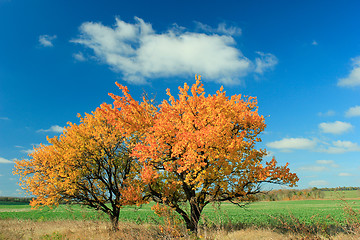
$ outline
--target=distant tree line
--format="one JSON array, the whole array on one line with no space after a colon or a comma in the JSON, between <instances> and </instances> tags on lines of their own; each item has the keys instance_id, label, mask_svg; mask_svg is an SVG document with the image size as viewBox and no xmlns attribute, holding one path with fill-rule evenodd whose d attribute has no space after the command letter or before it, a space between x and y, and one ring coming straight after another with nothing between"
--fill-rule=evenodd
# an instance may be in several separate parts
<instances>
[{"instance_id":1,"label":"distant tree line","mask_svg":"<svg viewBox=\"0 0 360 240\"><path fill-rule=\"evenodd\" d=\"M282 189L278 190L272 190L266 193L259 195L258 198L259 201L274 201L293 200L314 199L319 199L324 198L324 192L318 189L304 189L300 190L294 189Z\"/></svg>"},{"instance_id":2,"label":"distant tree line","mask_svg":"<svg viewBox=\"0 0 360 240\"><path fill-rule=\"evenodd\" d=\"M360 190L360 187L347 187L325 188L319 188L313 187L315 188L307 189L287 189L273 190L266 192L264 192L264 194L259 195L257 199L260 201L272 201L293 200L316 199L323 199L325 196L325 191L343 191Z\"/></svg>"},{"instance_id":3,"label":"distant tree line","mask_svg":"<svg viewBox=\"0 0 360 240\"><path fill-rule=\"evenodd\" d=\"M328 188L318 188L314 187L313 189L317 189L321 191L345 191L356 190L360 190L360 187L344 187Z\"/></svg>"},{"instance_id":4,"label":"distant tree line","mask_svg":"<svg viewBox=\"0 0 360 240\"><path fill-rule=\"evenodd\" d=\"M30 202L32 198L22 197L0 197L0 202L13 202L26 203L30 203Z\"/></svg>"}]
</instances>

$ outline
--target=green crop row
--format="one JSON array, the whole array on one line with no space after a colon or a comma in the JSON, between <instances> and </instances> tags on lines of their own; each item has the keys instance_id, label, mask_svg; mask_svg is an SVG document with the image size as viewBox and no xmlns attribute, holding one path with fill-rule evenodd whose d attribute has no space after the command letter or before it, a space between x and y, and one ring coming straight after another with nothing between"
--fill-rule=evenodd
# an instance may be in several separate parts
<instances>
[{"instance_id":1,"label":"green crop row","mask_svg":"<svg viewBox=\"0 0 360 240\"><path fill-rule=\"evenodd\" d=\"M204 210L202 216L201 224L228 224L226 223L265 226L273 226L279 223L279 219L286 218L294 218L305 224L316 224L341 225L346 224L348 217L345 208L350 208L357 212L360 208L360 200L345 201L335 200L301 200L297 201L261 202L253 203L243 208L237 206L230 203L223 203L220 207L208 205ZM77 205L61 205L57 208L51 209L47 207L41 210L31 210L31 206L21 205L0 205L0 219L29 219L37 221L68 219L80 220L84 219L91 220L106 220L109 218L102 213ZM129 207L124 207L120 214L120 221L129 221L139 223L158 223L160 219L151 209L152 204L146 204L139 208Z\"/></svg>"}]
</instances>

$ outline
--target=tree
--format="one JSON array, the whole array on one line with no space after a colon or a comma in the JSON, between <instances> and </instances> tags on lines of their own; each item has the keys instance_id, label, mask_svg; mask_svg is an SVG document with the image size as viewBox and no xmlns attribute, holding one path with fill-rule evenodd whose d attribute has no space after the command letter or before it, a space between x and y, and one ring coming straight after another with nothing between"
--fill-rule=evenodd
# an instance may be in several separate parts
<instances>
[{"instance_id":1,"label":"tree","mask_svg":"<svg viewBox=\"0 0 360 240\"><path fill-rule=\"evenodd\" d=\"M56 205L62 202L74 202L83 204L102 211L109 215L113 229L117 229L120 210L122 206L132 204L140 204L142 200L141 182L137 177L140 167L130 155L132 145L135 139L130 137L125 137L123 133L111 125L102 115L102 111L98 108L96 111L83 117L79 116L81 121L79 125L70 123L61 136L48 139L49 145L42 145L29 154L30 159L24 159L16 162L14 173L20 175L20 186L37 197L30 202L32 206Z\"/></svg>"},{"instance_id":2,"label":"tree","mask_svg":"<svg viewBox=\"0 0 360 240\"><path fill-rule=\"evenodd\" d=\"M132 155L138 159L142 165L141 178L147 186L146 190L148 195L157 203L164 204L175 210L184 220L188 229L193 232L197 232L199 219L205 206L210 203L228 201L239 204L252 200L255 194L260 193L262 183L286 184L293 186L298 180L296 174L290 172L288 165L278 167L275 158L268 162L262 164L262 160L267 151L263 149L256 150L254 145L262 140L257 136L265 129L264 117L259 115L256 98L252 97L244 98L239 94L228 98L222 88L213 95L205 96L204 89L199 77L189 93L189 86L185 83L184 88L179 87L179 99L175 99L168 90L169 101L164 100L157 109L148 102L137 104L138 109L132 113L142 112L146 109L152 110L145 119L153 118L144 125L142 140L136 143ZM128 106L123 101L131 96L126 92L127 96L122 98L112 95L114 99L114 108L112 114L108 114L109 121L115 124L120 113L116 114L116 107ZM139 124L139 114L128 115L128 123ZM188 212L186 206L191 206Z\"/></svg>"}]
</instances>

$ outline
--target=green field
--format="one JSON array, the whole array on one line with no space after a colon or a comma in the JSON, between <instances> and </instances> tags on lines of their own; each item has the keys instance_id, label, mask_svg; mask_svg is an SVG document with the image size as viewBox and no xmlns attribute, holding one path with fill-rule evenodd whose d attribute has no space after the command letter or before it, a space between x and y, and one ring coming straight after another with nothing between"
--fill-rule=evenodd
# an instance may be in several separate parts
<instances>
[{"instance_id":1,"label":"green field","mask_svg":"<svg viewBox=\"0 0 360 240\"><path fill-rule=\"evenodd\" d=\"M360 190L349 190L347 191L324 191L324 199L360 199Z\"/></svg>"},{"instance_id":2,"label":"green field","mask_svg":"<svg viewBox=\"0 0 360 240\"><path fill-rule=\"evenodd\" d=\"M220 208L210 205L205 208L202 215L202 224L206 223L211 225L222 224L235 224L246 225L271 226L275 227L281 223L277 219L284 217L298 219L301 223L308 224L344 225L348 217L343 208L347 206L357 211L360 210L360 200L299 200L297 201L258 202L250 204L245 209L229 203L223 203ZM41 210L31 210L30 206L20 203L0 203L0 219L28 219L36 221L59 220L64 220L68 219L75 220L103 220L107 221L108 217L102 213L77 205L62 205L53 209L45 208ZM139 208L129 207L123 208L120 214L120 221L128 221L138 223L157 223L161 220L151 209L152 204L147 204Z\"/></svg>"}]
</instances>

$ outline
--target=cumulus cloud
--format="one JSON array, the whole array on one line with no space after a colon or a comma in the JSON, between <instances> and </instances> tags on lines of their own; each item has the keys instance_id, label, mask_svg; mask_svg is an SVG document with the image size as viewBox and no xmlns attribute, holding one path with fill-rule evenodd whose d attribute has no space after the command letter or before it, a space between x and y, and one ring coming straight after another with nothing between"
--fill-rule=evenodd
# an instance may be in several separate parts
<instances>
[{"instance_id":1,"label":"cumulus cloud","mask_svg":"<svg viewBox=\"0 0 360 240\"><path fill-rule=\"evenodd\" d=\"M348 77L339 79L337 85L341 87L353 87L360 86L360 56L352 59L352 69Z\"/></svg>"},{"instance_id":2,"label":"cumulus cloud","mask_svg":"<svg viewBox=\"0 0 360 240\"><path fill-rule=\"evenodd\" d=\"M32 144L33 147L30 149L24 149L20 151L23 153L30 154L34 152L35 151L34 148L38 148L42 146L40 145L49 146L48 144Z\"/></svg>"},{"instance_id":3,"label":"cumulus cloud","mask_svg":"<svg viewBox=\"0 0 360 240\"><path fill-rule=\"evenodd\" d=\"M259 74L263 74L264 72L268 70L272 70L278 63L278 60L275 55L274 55L270 53L256 52L259 56L259 57L255 59L255 64L256 66L254 71Z\"/></svg>"},{"instance_id":4,"label":"cumulus cloud","mask_svg":"<svg viewBox=\"0 0 360 240\"><path fill-rule=\"evenodd\" d=\"M349 141L344 141L340 140L329 142L319 141L315 139L312 140L307 138L284 138L280 140L267 143L266 146L269 148L277 149L284 152L290 152L293 150L308 150L314 152L321 152L331 154L338 154L350 152L360 152L360 147L357 143ZM319 164L326 165L330 167L339 167L333 160L317 160L316 163Z\"/></svg>"},{"instance_id":5,"label":"cumulus cloud","mask_svg":"<svg viewBox=\"0 0 360 240\"><path fill-rule=\"evenodd\" d=\"M335 164L336 163L332 160L317 160L316 163L318 164L327 165L332 167L335 168L339 167L339 165Z\"/></svg>"},{"instance_id":6,"label":"cumulus cloud","mask_svg":"<svg viewBox=\"0 0 360 240\"><path fill-rule=\"evenodd\" d=\"M316 145L317 144L315 140L312 140L304 138L284 138L284 139L277 141L271 142L265 145L269 146L268 147L277 149L285 151L310 149L313 149Z\"/></svg>"},{"instance_id":7,"label":"cumulus cloud","mask_svg":"<svg viewBox=\"0 0 360 240\"><path fill-rule=\"evenodd\" d=\"M162 77L192 76L195 74L201 74L206 80L218 82L224 84L241 84L243 78L250 73L257 71L259 73L272 68L275 63L275 56L271 54L261 53L256 68L254 63L243 55L241 51L235 47L236 42L231 35L242 33L239 28L230 28L225 25L219 25L215 31L206 25L201 25L201 27L213 32L212 34L190 32L185 29L175 25L167 31L162 33L156 33L151 24L143 21L142 19L135 17L135 23L128 23L116 18L116 22L114 27L105 26L100 23L88 22L83 23L80 27L80 34L78 38L70 41L80 44L93 50L96 57L106 64L110 66L113 71L121 73L125 81L135 84L145 84L147 80Z\"/></svg>"},{"instance_id":8,"label":"cumulus cloud","mask_svg":"<svg viewBox=\"0 0 360 240\"><path fill-rule=\"evenodd\" d=\"M234 36L243 34L241 28L236 27L232 26L228 27L225 23L220 23L217 28L214 28L206 24L201 23L199 22L195 22L196 25L198 29L200 29L206 32L213 33L215 33L229 35Z\"/></svg>"},{"instance_id":9,"label":"cumulus cloud","mask_svg":"<svg viewBox=\"0 0 360 240\"><path fill-rule=\"evenodd\" d=\"M34 149L27 149L25 150L21 150L21 152L27 154L28 155L34 152Z\"/></svg>"},{"instance_id":10,"label":"cumulus cloud","mask_svg":"<svg viewBox=\"0 0 360 240\"><path fill-rule=\"evenodd\" d=\"M54 125L52 126L48 129L41 129L36 132L49 132L62 133L64 130L64 128L59 126L60 125Z\"/></svg>"},{"instance_id":11,"label":"cumulus cloud","mask_svg":"<svg viewBox=\"0 0 360 240\"><path fill-rule=\"evenodd\" d=\"M13 161L5 159L5 158L0 157L0 163L15 163Z\"/></svg>"},{"instance_id":12,"label":"cumulus cloud","mask_svg":"<svg viewBox=\"0 0 360 240\"><path fill-rule=\"evenodd\" d=\"M297 169L301 171L306 171L321 172L328 171L329 169L328 167L322 166L304 166Z\"/></svg>"},{"instance_id":13,"label":"cumulus cloud","mask_svg":"<svg viewBox=\"0 0 360 240\"><path fill-rule=\"evenodd\" d=\"M360 116L360 106L355 106L350 108L346 111L345 116L348 117L355 117Z\"/></svg>"},{"instance_id":14,"label":"cumulus cloud","mask_svg":"<svg viewBox=\"0 0 360 240\"><path fill-rule=\"evenodd\" d=\"M331 146L322 150L324 152L332 154L339 154L349 152L356 152L360 151L360 146L356 143L349 141L343 141L339 140L337 141L333 141L331 145Z\"/></svg>"},{"instance_id":15,"label":"cumulus cloud","mask_svg":"<svg viewBox=\"0 0 360 240\"><path fill-rule=\"evenodd\" d=\"M342 134L347 132L354 128L353 127L350 123L338 121L334 121L336 122L328 122L320 123L319 126L320 130L325 133L338 134Z\"/></svg>"},{"instance_id":16,"label":"cumulus cloud","mask_svg":"<svg viewBox=\"0 0 360 240\"><path fill-rule=\"evenodd\" d=\"M332 110L328 110L328 111L324 113L320 112L319 111L318 116L324 117L328 117L333 116L337 113L336 112Z\"/></svg>"},{"instance_id":17,"label":"cumulus cloud","mask_svg":"<svg viewBox=\"0 0 360 240\"><path fill-rule=\"evenodd\" d=\"M349 173L342 172L337 175L341 177L353 176L353 174Z\"/></svg>"},{"instance_id":18,"label":"cumulus cloud","mask_svg":"<svg viewBox=\"0 0 360 240\"><path fill-rule=\"evenodd\" d=\"M315 181L310 181L309 184L311 186L325 186L329 184L327 181L323 180L313 180Z\"/></svg>"},{"instance_id":19,"label":"cumulus cloud","mask_svg":"<svg viewBox=\"0 0 360 240\"><path fill-rule=\"evenodd\" d=\"M318 165L312 165L304 166L297 169L301 171L319 172L329 171L331 167L332 168L337 168L340 166L336 164L335 163L333 160L317 160L316 163Z\"/></svg>"},{"instance_id":20,"label":"cumulus cloud","mask_svg":"<svg viewBox=\"0 0 360 240\"><path fill-rule=\"evenodd\" d=\"M51 35L53 36L47 35L40 35L39 38L39 42L41 46L46 47L53 47L53 40L54 40L58 37L55 35Z\"/></svg>"},{"instance_id":21,"label":"cumulus cloud","mask_svg":"<svg viewBox=\"0 0 360 240\"><path fill-rule=\"evenodd\" d=\"M82 52L77 52L79 53L74 53L73 55L74 59L81 62L86 61L86 59Z\"/></svg>"}]
</instances>

